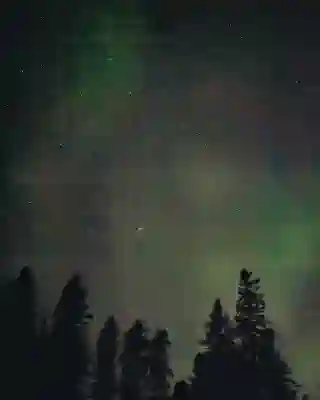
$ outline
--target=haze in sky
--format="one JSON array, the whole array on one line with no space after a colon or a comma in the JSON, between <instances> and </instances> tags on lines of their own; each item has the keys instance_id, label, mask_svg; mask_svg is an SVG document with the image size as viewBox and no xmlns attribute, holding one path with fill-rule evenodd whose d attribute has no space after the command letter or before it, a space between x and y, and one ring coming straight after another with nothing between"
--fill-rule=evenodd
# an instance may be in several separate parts
<instances>
[{"instance_id":1,"label":"haze in sky","mask_svg":"<svg viewBox=\"0 0 320 400\"><path fill-rule=\"evenodd\" d=\"M7 167L14 210L10 226L13 239L5 267L14 273L27 264L34 268L40 284L41 298L47 312L55 303L65 282L74 271L81 271L88 285L90 306L96 317L92 329L92 341L108 315L114 313L125 328L137 317L144 318L151 327L168 327L171 336L173 367L177 377L188 377L206 318L216 297L220 297L227 310L233 313L238 275L241 268L247 268L261 278L262 289L266 294L267 314L280 334L280 343L298 378L309 387L315 388L320 370L318 299L320 219L319 162L317 155L319 117L315 108L320 95L311 77L319 58L313 51L278 46L260 32L254 45L253 28L226 21L224 30L228 32L221 40L208 30L185 25L174 34L151 31L144 16L140 14L118 15L102 8L88 14L80 12L71 34L61 37L53 62L42 61L39 53L32 65L21 65L21 77L29 88L23 102L28 119L16 127L28 135L28 148Z\"/></svg>"}]
</instances>

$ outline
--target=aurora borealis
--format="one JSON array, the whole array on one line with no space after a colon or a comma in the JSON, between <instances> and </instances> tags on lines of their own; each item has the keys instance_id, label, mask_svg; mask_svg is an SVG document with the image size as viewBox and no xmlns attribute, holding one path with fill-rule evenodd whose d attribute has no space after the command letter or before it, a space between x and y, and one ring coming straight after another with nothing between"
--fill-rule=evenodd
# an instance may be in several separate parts
<instances>
[{"instance_id":1,"label":"aurora borealis","mask_svg":"<svg viewBox=\"0 0 320 400\"><path fill-rule=\"evenodd\" d=\"M123 14L100 5L91 9L79 7L71 29L56 40L48 57L35 47L28 60L20 59L15 65L20 83L25 89L21 104L21 116L7 132L11 135L13 158L6 165L8 206L5 210L10 249L4 260L6 270L14 273L27 264L34 268L41 284L41 296L48 309L52 307L67 278L77 269L84 275L89 287L91 309L96 316L92 338L109 313L115 313L125 327L136 317L144 317L151 327L167 326L172 336L173 369L178 377L190 375L192 358L206 318L215 297L220 296L225 307L232 313L235 299L235 286L240 268L248 268L261 278L267 302L267 314L281 334L280 343L292 364L296 376L311 389L315 388L320 370L320 349L317 337L320 333L318 288L314 282L319 282L320 202L319 177L319 79L315 65L320 65L318 54L312 48L279 39L266 22L260 31L256 21L251 25L227 21L219 22L222 34L184 23L175 33L151 30L146 15L128 6ZM13 137L17 134L26 135L26 145L21 149ZM51 15L49 11L41 16L45 19Z\"/></svg>"}]
</instances>

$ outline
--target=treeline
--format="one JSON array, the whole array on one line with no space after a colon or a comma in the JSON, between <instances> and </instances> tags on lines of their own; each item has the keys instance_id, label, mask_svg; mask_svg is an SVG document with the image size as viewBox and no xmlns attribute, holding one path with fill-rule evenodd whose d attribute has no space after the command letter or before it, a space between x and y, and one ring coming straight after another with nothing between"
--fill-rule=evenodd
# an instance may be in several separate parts
<instances>
[{"instance_id":1,"label":"treeline","mask_svg":"<svg viewBox=\"0 0 320 400\"><path fill-rule=\"evenodd\" d=\"M216 299L205 327L204 337L199 343L203 347L195 357L191 376L185 380L173 384L173 372L170 367L169 355L170 341L167 329L159 329L151 337L144 322L137 319L129 329L121 335L115 316L108 317L96 341L96 356L93 364L86 337L87 325L93 317L88 311L87 292L78 275L73 276L67 283L50 318L40 318L37 314L34 277L31 269L25 266L17 279L2 285L0 293L1 328L0 333L0 358L1 362L0 383L0 398L7 400L82 400L90 398L94 400L162 400L170 399L191 400L286 400L307 399L307 394L302 395L301 387L292 377L291 370L275 346L275 332L266 317L264 296L260 292L259 279L253 279L251 273L244 269L240 273L235 317L231 318L223 309L220 299Z\"/></svg>"}]
</instances>

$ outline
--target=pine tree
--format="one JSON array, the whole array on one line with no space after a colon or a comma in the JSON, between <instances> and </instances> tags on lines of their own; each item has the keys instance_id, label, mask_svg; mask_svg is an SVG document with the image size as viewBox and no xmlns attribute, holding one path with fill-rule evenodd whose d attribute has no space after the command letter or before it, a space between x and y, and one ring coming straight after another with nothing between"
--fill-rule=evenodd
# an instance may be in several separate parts
<instances>
[{"instance_id":1,"label":"pine tree","mask_svg":"<svg viewBox=\"0 0 320 400\"><path fill-rule=\"evenodd\" d=\"M148 378L148 390L150 393L152 399L163 399L167 398L169 394L170 384L170 380L173 376L173 372L169 365L169 358L168 349L171 344L169 339L167 330L163 329L157 331L149 344L148 353L148 365L149 369Z\"/></svg>"},{"instance_id":2,"label":"pine tree","mask_svg":"<svg viewBox=\"0 0 320 400\"><path fill-rule=\"evenodd\" d=\"M40 325L38 336L37 345L37 383L38 381L37 390L37 400L46 399L50 398L49 392L50 394L49 377L48 375L49 371L49 361L50 363L49 354L50 334L48 324L46 318L42 318Z\"/></svg>"},{"instance_id":3,"label":"pine tree","mask_svg":"<svg viewBox=\"0 0 320 400\"><path fill-rule=\"evenodd\" d=\"M12 332L15 332L13 323L12 312L12 282L2 283L0 295L0 307L2 322L0 333L0 353L2 369L0 376L1 393L7 393L6 397L10 400L14 398L14 389L15 377L14 370L15 363L13 357L16 353L14 351L15 340L13 340Z\"/></svg>"},{"instance_id":4,"label":"pine tree","mask_svg":"<svg viewBox=\"0 0 320 400\"><path fill-rule=\"evenodd\" d=\"M206 325L206 333L205 338L199 342L204 347L204 351L198 353L195 358L194 362L193 375L191 379L191 395L192 399L197 399L208 400L216 397L220 399L229 398L229 393L232 388L232 384L228 386L224 384L226 375L231 383L234 377L233 350L233 344L230 335L229 319L223 311L219 298L214 303L209 322Z\"/></svg>"},{"instance_id":5,"label":"pine tree","mask_svg":"<svg viewBox=\"0 0 320 400\"><path fill-rule=\"evenodd\" d=\"M266 329L268 322L264 316L265 306L264 295L258 293L260 279L249 280L252 274L245 269L242 269L240 273L240 281L238 285L238 297L236 305L236 317L235 315L236 326L235 333L242 341L243 346L246 346L248 356L255 358L255 354L261 333ZM253 352L252 355L248 353Z\"/></svg>"},{"instance_id":6,"label":"pine tree","mask_svg":"<svg viewBox=\"0 0 320 400\"><path fill-rule=\"evenodd\" d=\"M19 394L23 393L27 398L35 398L36 380L35 374L36 370L36 306L35 281L31 267L24 267L20 272L19 276L14 283L14 306L12 310L13 328L11 340L15 340L12 347L13 353L11 356L14 362L15 378L15 384L12 389L16 388Z\"/></svg>"},{"instance_id":7,"label":"pine tree","mask_svg":"<svg viewBox=\"0 0 320 400\"><path fill-rule=\"evenodd\" d=\"M24 267L20 272L18 278L2 284L1 291L1 314L2 318L5 322L1 327L0 351L3 368L1 375L1 382L2 390L8 400L20 397L22 393L30 399L34 399L36 395L36 308L36 294L35 281L31 267Z\"/></svg>"},{"instance_id":8,"label":"pine tree","mask_svg":"<svg viewBox=\"0 0 320 400\"><path fill-rule=\"evenodd\" d=\"M177 400L188 400L189 398L189 394L190 388L188 383L184 380L180 381L179 381L175 384L173 393L172 398L172 399Z\"/></svg>"},{"instance_id":9,"label":"pine tree","mask_svg":"<svg viewBox=\"0 0 320 400\"><path fill-rule=\"evenodd\" d=\"M147 337L147 330L144 324L141 320L136 320L130 329L125 333L124 340L123 351L119 359L121 367L120 392L122 400L140 400L145 389L148 370L148 350L149 340Z\"/></svg>"},{"instance_id":10,"label":"pine tree","mask_svg":"<svg viewBox=\"0 0 320 400\"><path fill-rule=\"evenodd\" d=\"M229 331L230 327L229 323L229 319L227 315L223 310L223 308L221 304L221 300L219 298L215 300L212 310L209 316L209 321L205 325L206 331L204 339L200 341L200 345L204 346L205 350L213 350L217 343L221 335L226 335Z\"/></svg>"},{"instance_id":11,"label":"pine tree","mask_svg":"<svg viewBox=\"0 0 320 400\"><path fill-rule=\"evenodd\" d=\"M260 279L251 279L252 273L244 269L240 272L240 280L238 290L238 295L235 320L236 321L235 334L240 339L241 343L238 348L241 359L239 371L241 375L242 391L242 395L251 400L263 399L274 400L292 400L296 398L297 390L299 386L291 377L291 371L287 364L281 357L275 347L274 332L265 316L265 302L262 294L258 293L260 286L259 287Z\"/></svg>"},{"instance_id":12,"label":"pine tree","mask_svg":"<svg viewBox=\"0 0 320 400\"><path fill-rule=\"evenodd\" d=\"M240 273L240 280L238 284L238 298L236 304L236 314L234 319L236 324L234 331L235 337L238 342L238 354L240 386L241 395L246 397L249 400L258 400L261 396L261 387L262 374L258 358L259 353L261 346L261 336L269 324L264 315L265 305L264 296L258 292L260 288L260 279L251 279L252 273L243 268Z\"/></svg>"},{"instance_id":13,"label":"pine tree","mask_svg":"<svg viewBox=\"0 0 320 400\"><path fill-rule=\"evenodd\" d=\"M103 328L100 332L97 342L96 349L96 381L94 382L93 397L96 400L112 400L117 388L116 381L116 361L119 338L119 328L114 316L110 316L105 323Z\"/></svg>"},{"instance_id":14,"label":"pine tree","mask_svg":"<svg viewBox=\"0 0 320 400\"><path fill-rule=\"evenodd\" d=\"M92 317L88 312L88 306L86 302L87 297L87 293L83 286L79 275L74 275L63 289L62 294L53 314L52 323L52 328L50 342L50 370L51 388L52 398L57 399L78 400L82 398L82 385L87 372L88 358L86 343L85 326Z\"/></svg>"},{"instance_id":15,"label":"pine tree","mask_svg":"<svg viewBox=\"0 0 320 400\"><path fill-rule=\"evenodd\" d=\"M259 362L262 373L262 387L264 398L272 400L292 400L296 399L301 386L292 378L292 372L286 361L281 356L275 345L275 333L272 328L268 328L262 335L262 343L261 350L259 354Z\"/></svg>"}]
</instances>

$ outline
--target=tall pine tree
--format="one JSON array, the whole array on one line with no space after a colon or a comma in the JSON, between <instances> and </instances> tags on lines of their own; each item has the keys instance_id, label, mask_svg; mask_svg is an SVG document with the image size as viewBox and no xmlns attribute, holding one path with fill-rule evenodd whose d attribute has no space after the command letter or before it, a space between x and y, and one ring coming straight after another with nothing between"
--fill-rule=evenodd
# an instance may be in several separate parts
<instances>
[{"instance_id":1,"label":"tall pine tree","mask_svg":"<svg viewBox=\"0 0 320 400\"><path fill-rule=\"evenodd\" d=\"M168 398L170 386L170 380L173 376L173 372L169 365L169 358L168 349L171 344L167 330L161 329L156 331L154 336L149 343L148 356L148 365L149 369L148 374L148 391L152 399L162 400Z\"/></svg>"},{"instance_id":2,"label":"tall pine tree","mask_svg":"<svg viewBox=\"0 0 320 400\"><path fill-rule=\"evenodd\" d=\"M281 400L293 400L298 398L298 394L301 387L292 377L292 372L288 364L282 357L275 344L275 333L272 328L268 328L262 335L262 343L259 355L259 364L262 375L262 390L264 399Z\"/></svg>"},{"instance_id":3,"label":"tall pine tree","mask_svg":"<svg viewBox=\"0 0 320 400\"><path fill-rule=\"evenodd\" d=\"M198 353L194 361L193 376L191 379L191 395L192 399L197 399L208 400L216 397L220 399L226 399L230 398L230 391L233 387L231 382L234 376L233 351L233 344L230 335L230 329L229 320L227 316L223 311L220 299L216 299L214 303L212 313L211 311L209 322L206 323L206 331L205 338L199 342L204 348L203 352ZM228 375L229 385L226 385L226 377Z\"/></svg>"},{"instance_id":4,"label":"tall pine tree","mask_svg":"<svg viewBox=\"0 0 320 400\"><path fill-rule=\"evenodd\" d=\"M0 376L1 393L6 393L6 398L10 400L16 397L17 384L16 386L17 377L15 367L16 363L19 362L16 349L16 341L19 340L18 333L16 328L15 303L14 299L15 297L15 282L10 281L8 282L2 283L0 295L0 307L2 322L0 333L0 353L2 369Z\"/></svg>"},{"instance_id":5,"label":"tall pine tree","mask_svg":"<svg viewBox=\"0 0 320 400\"><path fill-rule=\"evenodd\" d=\"M255 359L258 350L261 333L267 328L268 322L265 317L265 306L264 295L259 293L258 292L260 288L259 284L261 279L256 279L250 280L252 273L247 271L246 269L242 269L240 273L240 280L238 286L238 296L236 304L236 312L235 319L236 325L235 332L237 337L241 339L242 344L246 349L247 356Z\"/></svg>"},{"instance_id":6,"label":"tall pine tree","mask_svg":"<svg viewBox=\"0 0 320 400\"><path fill-rule=\"evenodd\" d=\"M36 345L36 304L35 279L32 271L30 267L24 267L21 271L15 283L15 299L13 313L14 329L12 338L15 342L12 355L15 362L14 368L16 377L15 388L19 391L19 395L23 394L29 398L35 398L36 392L36 366L37 362Z\"/></svg>"},{"instance_id":7,"label":"tall pine tree","mask_svg":"<svg viewBox=\"0 0 320 400\"><path fill-rule=\"evenodd\" d=\"M40 324L40 328L38 333L37 348L37 399L40 400L50 398L50 393L49 395L51 389L49 385L50 356L49 352L50 338L50 333L48 325L46 318L42 318Z\"/></svg>"},{"instance_id":8,"label":"tall pine tree","mask_svg":"<svg viewBox=\"0 0 320 400\"><path fill-rule=\"evenodd\" d=\"M53 314L52 323L52 328L50 342L50 363L51 393L54 400L58 399L79 400L83 398L82 389L84 379L87 373L88 361L85 326L92 317L88 312L87 297L87 293L83 286L79 275L74 275L68 282L64 288L62 294Z\"/></svg>"},{"instance_id":9,"label":"tall pine tree","mask_svg":"<svg viewBox=\"0 0 320 400\"><path fill-rule=\"evenodd\" d=\"M119 340L119 328L114 316L110 316L105 323L103 328L100 332L97 342L96 349L96 379L93 388L93 396L94 400L112 400L116 392L117 387L116 376L116 362Z\"/></svg>"},{"instance_id":10,"label":"tall pine tree","mask_svg":"<svg viewBox=\"0 0 320 400\"><path fill-rule=\"evenodd\" d=\"M125 333L122 353L119 358L121 369L120 388L121 400L140 400L146 388L146 383L148 372L148 352L149 340L147 336L147 330L144 324L141 320L136 320L130 329Z\"/></svg>"},{"instance_id":11,"label":"tall pine tree","mask_svg":"<svg viewBox=\"0 0 320 400\"><path fill-rule=\"evenodd\" d=\"M35 358L36 334L36 314L35 285L33 273L29 267L24 267L20 272L19 277L2 285L1 296L1 316L4 323L1 327L1 341L0 345L1 357L3 367L0 379L3 393L8 400L19 398L22 394L31 398L35 398L35 367L36 363Z\"/></svg>"},{"instance_id":12,"label":"tall pine tree","mask_svg":"<svg viewBox=\"0 0 320 400\"><path fill-rule=\"evenodd\" d=\"M240 279L238 287L238 295L235 320L236 323L235 332L241 343L238 347L239 353L241 357L241 367L240 371L242 378L242 391L248 400L266 399L281 400L292 400L296 398L297 392L299 386L291 377L291 371L288 365L281 357L275 346L275 337L274 332L265 316L265 303L263 294L259 293L260 285L259 287L260 279L251 279L252 273L243 268L240 273Z\"/></svg>"},{"instance_id":13,"label":"tall pine tree","mask_svg":"<svg viewBox=\"0 0 320 400\"><path fill-rule=\"evenodd\" d=\"M260 285L259 287L260 279L251 279L252 273L245 269L240 270L240 279L238 283L238 296L236 304L235 327L234 331L238 346L237 345L239 361L240 386L239 389L241 394L249 400L256 400L260 399L262 395L261 391L262 385L262 372L258 361L258 357L261 346L261 336L269 324L265 317L265 303L263 294L259 293Z\"/></svg>"},{"instance_id":14,"label":"tall pine tree","mask_svg":"<svg viewBox=\"0 0 320 400\"><path fill-rule=\"evenodd\" d=\"M184 380L180 380L182 381L178 381L174 386L174 390L172 395L172 399L175 400L188 400L189 398L190 387L188 383Z\"/></svg>"},{"instance_id":15,"label":"tall pine tree","mask_svg":"<svg viewBox=\"0 0 320 400\"><path fill-rule=\"evenodd\" d=\"M204 347L206 351L214 349L217 343L221 336L229 334L230 328L229 319L227 315L223 310L223 308L221 304L221 300L219 298L215 300L212 310L209 316L209 321L205 325L206 330L204 339L199 342Z\"/></svg>"}]
</instances>

